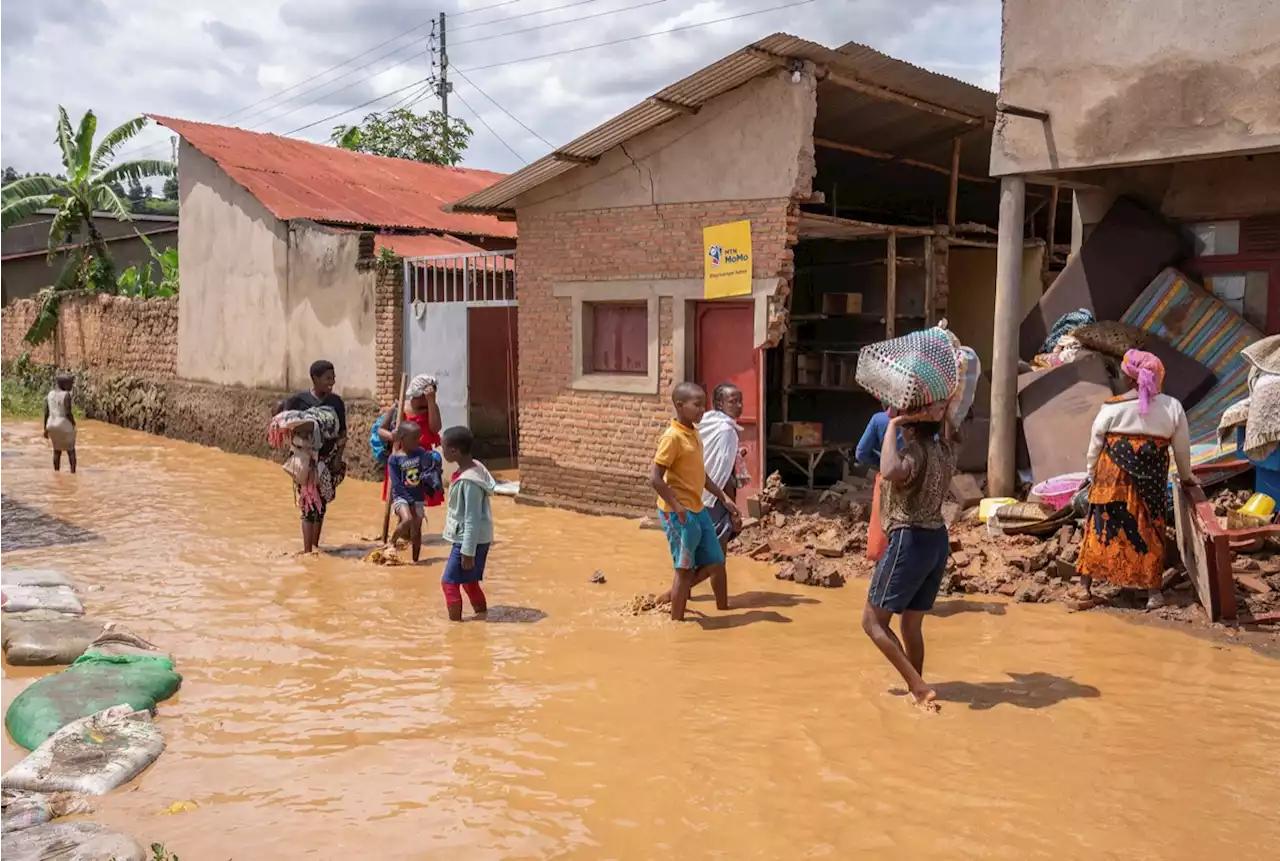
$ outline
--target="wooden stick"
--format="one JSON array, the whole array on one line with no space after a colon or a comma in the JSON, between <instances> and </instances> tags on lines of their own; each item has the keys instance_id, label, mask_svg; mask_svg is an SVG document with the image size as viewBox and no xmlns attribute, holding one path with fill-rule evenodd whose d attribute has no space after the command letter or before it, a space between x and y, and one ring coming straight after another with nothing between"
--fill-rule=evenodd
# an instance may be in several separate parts
<instances>
[{"instance_id":1,"label":"wooden stick","mask_svg":"<svg viewBox=\"0 0 1280 861\"><path fill-rule=\"evenodd\" d=\"M394 435L399 426L402 417L405 413L405 395L407 387L407 373L402 373L401 384L399 388L399 398L396 403L396 407L392 429L393 440L392 444L394 447ZM381 534L381 541L385 542L389 541L389 534L392 503L392 493L388 479Z\"/></svg>"},{"instance_id":2,"label":"wooden stick","mask_svg":"<svg viewBox=\"0 0 1280 861\"><path fill-rule=\"evenodd\" d=\"M1055 184L1052 189L1048 217L1046 250L1042 262L1042 274L1049 273L1055 238L1057 213L1059 202L1060 187Z\"/></svg>"},{"instance_id":3,"label":"wooden stick","mask_svg":"<svg viewBox=\"0 0 1280 861\"><path fill-rule=\"evenodd\" d=\"M948 223L949 233L954 235L956 226L958 194L958 182L960 174L961 136L953 137L949 185L948 210Z\"/></svg>"},{"instance_id":4,"label":"wooden stick","mask_svg":"<svg viewBox=\"0 0 1280 861\"><path fill-rule=\"evenodd\" d=\"M886 277L886 339L893 339L896 335L897 287L897 256L896 233L890 229L887 238Z\"/></svg>"},{"instance_id":5,"label":"wooden stick","mask_svg":"<svg viewBox=\"0 0 1280 861\"><path fill-rule=\"evenodd\" d=\"M937 290L933 238L924 236L925 284L925 312L926 326L932 326L937 322L936 297Z\"/></svg>"},{"instance_id":6,"label":"wooden stick","mask_svg":"<svg viewBox=\"0 0 1280 861\"><path fill-rule=\"evenodd\" d=\"M830 72L819 81L834 85L880 99L897 103L970 125L982 126L986 122L985 118L970 115L939 105L925 101L835 72Z\"/></svg>"},{"instance_id":7,"label":"wooden stick","mask_svg":"<svg viewBox=\"0 0 1280 861\"><path fill-rule=\"evenodd\" d=\"M816 146L831 149L839 150L869 158L885 161L890 161L934 172L950 177L952 173L950 168L906 157L896 156L890 153L828 139L815 137L814 142ZM994 184L998 180L987 177L957 173L957 178L969 182L989 184Z\"/></svg>"}]
</instances>

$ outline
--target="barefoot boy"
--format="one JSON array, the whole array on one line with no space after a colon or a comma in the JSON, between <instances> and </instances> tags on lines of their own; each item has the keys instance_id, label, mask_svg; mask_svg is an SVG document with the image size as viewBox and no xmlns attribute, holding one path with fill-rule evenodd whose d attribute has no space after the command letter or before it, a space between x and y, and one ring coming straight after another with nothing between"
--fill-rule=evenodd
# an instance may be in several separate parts
<instances>
[{"instance_id":1,"label":"barefoot boy","mask_svg":"<svg viewBox=\"0 0 1280 861\"><path fill-rule=\"evenodd\" d=\"M442 436L443 458L459 467L452 478L448 493L446 521L442 538L454 544L441 579L450 621L461 621L463 610L461 591L465 590L475 612L480 617L487 612L487 602L480 583L483 578L488 554L493 537L493 525L490 500L496 483L486 468L472 457L473 435L467 427L456 426L445 430Z\"/></svg>"},{"instance_id":2,"label":"barefoot boy","mask_svg":"<svg viewBox=\"0 0 1280 861\"><path fill-rule=\"evenodd\" d=\"M430 469L429 459L433 459L435 455L420 446L420 427L412 421L402 421L396 429L393 439L393 452L388 461L388 472L392 497L392 510L400 522L392 538L392 546L398 540L411 540L413 562L418 562L420 558L423 519L425 514L426 484L424 480Z\"/></svg>"},{"instance_id":3,"label":"barefoot boy","mask_svg":"<svg viewBox=\"0 0 1280 861\"><path fill-rule=\"evenodd\" d=\"M671 393L676 416L660 439L651 473L651 483L658 496L658 508L667 537L675 571L671 591L671 619L678 621L683 620L686 605L692 586L710 578L718 609L728 609L727 584L724 556L711 518L703 504L702 491L710 492L732 517L738 517L737 508L721 488L708 478L704 462L703 448L696 426L705 412L706 393L696 383L682 382Z\"/></svg>"},{"instance_id":4,"label":"barefoot boy","mask_svg":"<svg viewBox=\"0 0 1280 861\"><path fill-rule=\"evenodd\" d=\"M883 482L881 513L883 527L888 536L888 546L875 571L862 617L862 628L906 682L917 705L935 711L936 692L923 679L925 648L922 633L923 618L932 608L949 558L949 536L941 510L955 467L955 453L949 427L943 435L939 409L889 419L879 465ZM901 642L889 626L894 614L901 614Z\"/></svg>"},{"instance_id":5,"label":"barefoot boy","mask_svg":"<svg viewBox=\"0 0 1280 861\"><path fill-rule=\"evenodd\" d=\"M55 471L60 471L62 452L67 452L70 471L73 476L77 470L76 440L77 430L74 414L72 394L74 379L70 374L57 374L55 387L47 393L44 412L44 437L51 442L53 449L53 465Z\"/></svg>"}]
</instances>

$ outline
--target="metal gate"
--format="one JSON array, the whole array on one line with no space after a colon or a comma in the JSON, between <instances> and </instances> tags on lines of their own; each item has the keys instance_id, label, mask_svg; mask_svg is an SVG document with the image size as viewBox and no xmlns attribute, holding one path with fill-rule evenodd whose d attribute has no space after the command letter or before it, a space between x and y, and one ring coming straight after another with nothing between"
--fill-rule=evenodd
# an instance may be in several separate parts
<instances>
[{"instance_id":1,"label":"metal gate","mask_svg":"<svg viewBox=\"0 0 1280 861\"><path fill-rule=\"evenodd\" d=\"M404 339L405 368L409 376L426 373L436 377L439 382L437 401L444 427L470 424L469 337L469 309L477 307L516 307L515 250L498 251L406 258L404 276L405 316Z\"/></svg>"}]
</instances>

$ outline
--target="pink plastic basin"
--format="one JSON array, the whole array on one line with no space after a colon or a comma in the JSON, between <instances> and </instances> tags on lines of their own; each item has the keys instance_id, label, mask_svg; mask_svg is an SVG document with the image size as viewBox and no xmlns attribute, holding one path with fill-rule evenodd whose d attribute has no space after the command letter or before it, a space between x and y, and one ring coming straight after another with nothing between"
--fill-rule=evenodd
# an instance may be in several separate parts
<instances>
[{"instance_id":1,"label":"pink plastic basin","mask_svg":"<svg viewBox=\"0 0 1280 861\"><path fill-rule=\"evenodd\" d=\"M1087 479L1087 473L1071 473L1051 478L1036 485L1032 488L1032 492L1045 504L1057 510L1069 504L1076 493Z\"/></svg>"}]
</instances>

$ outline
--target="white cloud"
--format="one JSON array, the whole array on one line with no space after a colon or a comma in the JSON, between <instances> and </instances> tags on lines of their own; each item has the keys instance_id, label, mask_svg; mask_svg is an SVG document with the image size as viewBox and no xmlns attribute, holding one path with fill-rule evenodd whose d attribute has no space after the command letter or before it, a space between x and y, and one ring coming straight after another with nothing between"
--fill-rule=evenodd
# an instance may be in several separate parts
<instances>
[{"instance_id":1,"label":"white cloud","mask_svg":"<svg viewBox=\"0 0 1280 861\"><path fill-rule=\"evenodd\" d=\"M418 0L200 0L47 0L15 3L1 5L0 160L23 171L59 169L52 133L59 103L75 117L92 108L103 130L144 112L287 133L430 76L431 15ZM925 67L993 89L998 79L1000 0L816 0L806 5L528 62L512 61L718 19L784 4L790 0L516 0L482 12L500 0L445 0L439 7L449 13L450 64L458 70L450 111L467 119L476 132L465 164L497 170L515 170L521 164L471 113L477 110L502 138L529 161L545 153L548 147L487 100L483 91L553 144L562 144L681 77L764 35L781 30L832 46L857 41ZM420 92L414 85L398 95L296 133L311 140L326 140L331 127ZM169 154L169 131L150 126L130 154L161 158ZM335 71L326 70L386 40L396 40ZM436 107L435 98L424 95L422 107Z\"/></svg>"}]
</instances>

